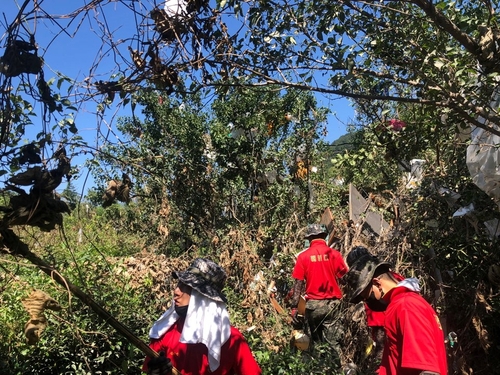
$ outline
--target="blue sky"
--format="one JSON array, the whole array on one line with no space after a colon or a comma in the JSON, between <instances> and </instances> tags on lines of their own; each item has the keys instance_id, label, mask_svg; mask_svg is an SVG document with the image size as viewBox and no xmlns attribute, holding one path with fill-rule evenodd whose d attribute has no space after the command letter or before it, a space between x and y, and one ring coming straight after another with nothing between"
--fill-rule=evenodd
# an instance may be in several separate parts
<instances>
[{"instance_id":1,"label":"blue sky","mask_svg":"<svg viewBox=\"0 0 500 375\"><path fill-rule=\"evenodd\" d=\"M60 72L69 77L82 81L92 74L94 80L102 76L103 81L107 79L114 67L113 62L115 58L106 48L101 50L102 40L95 31L103 26L95 22L91 22L87 19L80 18L71 23L66 19L58 19L38 18L35 27L33 22L23 25L31 32L35 31L36 41L39 47L38 54L42 56L45 63L44 67L45 79L48 80ZM99 126L103 131L103 124L112 128L115 121L121 115L130 115L130 107L125 108L122 112L116 112L112 109L106 112L100 123L95 114L96 102L88 102L75 113L75 123L81 136L91 145L96 145L97 133ZM334 99L318 94L317 98L320 106L328 107L332 112L328 120L326 141L331 142L335 140L345 133L347 124L355 116L348 100L343 98ZM132 33L129 28L135 28L136 20L133 13L122 4L112 3L106 5L105 19L114 39L119 40L123 37L123 47L130 44L129 38ZM50 14L67 14L84 5L83 0L38 0L40 6ZM1 24L0 32L2 33L0 45L2 53L6 42L5 23L11 23L18 11L18 6L22 4L23 0L2 0L2 6L0 10ZM92 179L85 181L88 172L82 168L81 175L71 182L80 191L88 189L93 183ZM83 166L84 156L73 159L71 164ZM40 130L34 120L36 129L28 129L28 134L34 134ZM61 184L59 190L65 189L65 184ZM134 6L140 6L141 2L135 2ZM90 70L94 68L99 61L97 70ZM31 1L27 11L33 5ZM52 125L58 121L54 118Z\"/></svg>"}]
</instances>

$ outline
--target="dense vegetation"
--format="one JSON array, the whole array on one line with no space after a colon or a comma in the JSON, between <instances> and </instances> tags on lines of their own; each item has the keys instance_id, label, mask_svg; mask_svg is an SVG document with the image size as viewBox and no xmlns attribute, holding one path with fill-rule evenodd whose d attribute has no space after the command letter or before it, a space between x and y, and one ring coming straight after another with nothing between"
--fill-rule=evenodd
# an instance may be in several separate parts
<instances>
[{"instance_id":1,"label":"dense vegetation","mask_svg":"<svg viewBox=\"0 0 500 375\"><path fill-rule=\"evenodd\" d=\"M481 190L471 176L465 156L474 127L499 135L498 103L492 103L500 70L500 37L497 4L486 1L291 2L190 2L185 15L173 17L147 1L94 1L68 7L63 17L42 1L25 1L1 20L3 52L0 62L0 171L4 185L1 198L0 311L0 372L8 374L139 374L144 355L73 292L78 288L145 341L149 327L169 302L172 290L171 271L187 265L195 256L208 256L219 262L229 273L227 289L231 319L244 333L266 374L335 374L326 348L320 347L313 358L289 348L290 324L269 304L269 287L284 308L295 254L303 248L302 230L307 223L318 221L327 206L334 212L336 246L344 255L353 244L363 243L394 264L397 271L420 279L424 296L436 307L446 332L457 332L458 342L448 344L451 374L489 374L498 372L500 332L500 284L491 272L500 264L495 224L499 222L498 198ZM97 37L91 66L82 67L84 78L51 72L51 48L66 37L77 38L87 26ZM355 363L363 374L374 370L361 311L346 305L343 363ZM319 106L315 94L351 97L357 114L346 135L332 144L324 144L329 109ZM349 183L355 186L392 228L379 236L360 221L349 220ZM30 316L24 307L34 289L52 296L50 308L36 322L45 328L33 345L27 345L25 334ZM78 120L86 110L95 114L96 139L83 138ZM93 174L95 184L81 197L70 182L85 180L84 170ZM413 158L423 162L420 180L407 183ZM82 156L89 157L85 166L77 165Z\"/></svg>"}]
</instances>

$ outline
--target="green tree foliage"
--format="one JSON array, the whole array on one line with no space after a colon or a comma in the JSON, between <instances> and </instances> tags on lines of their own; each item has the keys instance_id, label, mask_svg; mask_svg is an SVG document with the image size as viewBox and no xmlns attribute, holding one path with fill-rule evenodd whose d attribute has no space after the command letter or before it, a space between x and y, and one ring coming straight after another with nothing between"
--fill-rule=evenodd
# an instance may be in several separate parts
<instances>
[{"instance_id":1,"label":"green tree foliage","mask_svg":"<svg viewBox=\"0 0 500 375\"><path fill-rule=\"evenodd\" d=\"M73 211L81 200L81 198L79 194L76 190L71 181L68 181L68 183L65 189L61 192L60 196L67 201L70 206L70 207Z\"/></svg>"},{"instance_id":2,"label":"green tree foliage","mask_svg":"<svg viewBox=\"0 0 500 375\"><path fill-rule=\"evenodd\" d=\"M163 11L162 5L154 7L146 1L106 3L92 3L68 12L67 17L58 17L55 28L70 29L83 20L103 26L94 28L101 42L112 48L114 56L111 73L96 48L97 63L83 82L68 82L79 92L81 100L89 100L97 94L103 95L97 111L101 113L119 97L119 105L130 103L129 95L148 82L169 95L205 88L223 91L238 85L259 87L265 84L299 88L358 99L373 99L399 103L406 102L439 109L452 117L455 124L486 126L477 121L478 114L490 120L492 125L498 123L497 110L489 106L498 73L498 3L481 1L445 1L414 0L378 3L350 1L304 3L263 1L253 2L220 1L215 4L198 3L187 10L189 16L173 16ZM9 31L8 46L17 40L30 41L21 56L30 57L38 38L20 27L21 22L13 22ZM26 2L17 17L36 27L38 13L51 15L51 6L30 7ZM115 33L108 13L119 9L125 16L121 21L129 21L128 35ZM65 99L48 90L49 96L38 93L47 107L47 113L55 113ZM10 80L18 78L9 73L11 51L3 56L4 75ZM73 34L84 32L77 27ZM87 12L98 7L100 12Z\"/></svg>"},{"instance_id":3,"label":"green tree foliage","mask_svg":"<svg viewBox=\"0 0 500 375\"><path fill-rule=\"evenodd\" d=\"M249 306L262 304L265 290L258 291L254 277L272 255L269 277L286 286L294 251L301 248L298 230L306 221L316 219L324 206L332 206L339 221L347 217L346 185L337 185L336 181L352 182L366 193L397 195L380 207L386 219L400 219L395 236L376 246L405 271L422 277L425 295L459 334L459 345L451 350L450 367L456 372L492 373L498 366L498 287L487 279L489 265L500 263L496 249L498 239L490 236L485 223L498 218L498 208L470 181L463 156L468 137L456 137L474 125L498 134L499 112L489 104L500 73L499 54L498 3L486 1L393 1L237 2L233 0L190 4L188 17L177 19L146 1L76 2L64 16L54 15L50 3L25 0L2 28L3 53L0 59L0 175L10 177L2 198L1 243L15 256L10 240L20 232L31 246L97 297L125 322L144 336L150 307L156 313L162 306L148 306L148 292L158 279L148 276L139 283L145 299L125 287L130 280L111 277L109 257L130 255L147 245L175 255L192 248L200 255L214 250L231 270L231 301L235 302L235 321L243 325L264 315L264 308L250 311ZM23 346L21 301L27 288L13 287L20 277L29 287L48 286L21 260L1 268L2 316L2 371L20 373L123 371L127 364L121 359L130 357L136 374L142 355L134 353L108 327L96 322L78 301L68 302L69 312L49 327L55 334L44 336L38 350ZM99 143L91 148L94 170L103 189L109 180L121 181L123 172L133 176L132 203L96 209L97 227L88 229L91 245L76 252L68 245L50 245L43 233L10 231L12 223L52 229L69 210L52 196L52 190L70 174L68 161L85 147L76 127L78 109L85 107L95 114ZM326 111L315 106L312 92L353 98L358 115L353 149L333 155L318 142ZM57 73L55 79L43 77L49 74L52 42L80 34L84 25L89 25L101 44L89 53L97 57L79 80ZM302 363L268 351L270 341L282 339L287 331L276 318L260 325L248 335L262 364L275 373L308 373L314 361ZM400 177L413 157L425 160L424 178L419 188L407 192ZM130 105L133 114L139 104L144 114L119 119L116 145L109 141L114 129L110 111ZM474 202L474 213L455 217L454 212ZM397 132L390 124L391 120L405 121L405 129ZM345 337L361 347L363 334ZM49 28L50 41L41 43L43 27ZM347 227L344 246L349 247L352 227ZM93 191L92 203L101 201L102 192ZM118 25L113 24L117 10L124 11ZM383 211L396 204L400 213ZM439 282L434 264L443 272ZM77 225L68 237L81 233ZM206 93L216 93L215 99L207 100ZM438 286L444 297L435 299Z\"/></svg>"},{"instance_id":4,"label":"green tree foliage","mask_svg":"<svg viewBox=\"0 0 500 375\"><path fill-rule=\"evenodd\" d=\"M139 374L144 356L112 328L101 319L83 302L71 295L69 290L59 287L46 275L36 271L32 264L15 254L2 254L0 265L0 321L1 351L0 371L5 374L60 374L64 373L85 374L90 372ZM152 299L151 287L146 278L137 284L132 282L123 261L125 255L134 254L141 248L141 241L134 236L116 235L116 230L103 213L92 210L81 215L67 216L63 231L51 233L41 233L37 230L21 234L31 248L36 248L39 256L45 259L70 281L79 286L138 336L146 338L150 315L155 317L164 300L160 298ZM34 345L27 345L24 329L30 317L23 305L33 290L42 290L56 300L63 308L59 311L44 310L44 315L47 319L47 326L40 334L40 340Z\"/></svg>"},{"instance_id":5,"label":"green tree foliage","mask_svg":"<svg viewBox=\"0 0 500 375\"><path fill-rule=\"evenodd\" d=\"M293 76L292 81L305 87L355 98L413 103L433 107L452 114L455 122L479 125L475 116L482 112L496 124L496 109L489 106L499 69L494 57L498 52L498 17L495 4L480 2L461 2L416 0L408 2L395 1L383 3L349 2L279 3L263 2L249 5L249 26L248 39L253 48L246 60L250 66L263 66L251 71L261 79L285 82L277 73L286 70ZM320 74L326 78L322 80L314 79ZM236 7L236 3L227 2Z\"/></svg>"},{"instance_id":6,"label":"green tree foliage","mask_svg":"<svg viewBox=\"0 0 500 375\"><path fill-rule=\"evenodd\" d=\"M314 178L310 171L319 161L317 144L324 129L325 110L317 107L312 95L293 91L286 93L266 88L261 90L235 89L213 100L210 111L205 110L200 100L196 96L182 102L167 98L152 92L140 93L137 102L143 109L144 119L122 118L119 122L119 129L128 139L117 145L110 145L103 150L101 159L109 166L110 178L119 174L117 170L130 172L134 179L134 191L141 214L139 221L153 225L143 229L151 238L158 237L158 230L173 241L188 240L180 247L185 249L195 243L205 247L216 234L240 223L246 223L252 233L267 236L272 239L285 230L285 223L294 211L302 212L301 221L309 217L310 189L307 182ZM106 174L99 169L95 176Z\"/></svg>"}]
</instances>

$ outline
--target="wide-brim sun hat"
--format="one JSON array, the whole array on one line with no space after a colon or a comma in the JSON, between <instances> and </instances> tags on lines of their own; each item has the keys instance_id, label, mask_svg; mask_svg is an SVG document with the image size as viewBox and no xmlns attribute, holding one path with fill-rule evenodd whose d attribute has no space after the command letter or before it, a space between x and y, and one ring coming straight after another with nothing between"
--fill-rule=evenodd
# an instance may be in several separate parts
<instances>
[{"instance_id":1,"label":"wide-brim sun hat","mask_svg":"<svg viewBox=\"0 0 500 375\"><path fill-rule=\"evenodd\" d=\"M368 254L362 256L357 260L354 263L347 274L345 275L348 287L348 291L346 294L349 302L354 303L360 302L362 298L361 294L371 282L375 273L380 267L384 267L384 272L390 271L391 265L389 262L381 261L375 256Z\"/></svg>"},{"instance_id":2,"label":"wide-brim sun hat","mask_svg":"<svg viewBox=\"0 0 500 375\"><path fill-rule=\"evenodd\" d=\"M351 250L347 255L345 260L348 267L350 267L359 259L363 256L371 254L366 247L362 246L356 246L351 249Z\"/></svg>"},{"instance_id":3,"label":"wide-brim sun hat","mask_svg":"<svg viewBox=\"0 0 500 375\"><path fill-rule=\"evenodd\" d=\"M225 271L217 264L209 259L201 258L196 258L185 271L174 271L171 276L188 286L189 286L208 298L215 301L227 303L227 299L221 290L224 288L225 282L227 276Z\"/></svg>"}]
</instances>

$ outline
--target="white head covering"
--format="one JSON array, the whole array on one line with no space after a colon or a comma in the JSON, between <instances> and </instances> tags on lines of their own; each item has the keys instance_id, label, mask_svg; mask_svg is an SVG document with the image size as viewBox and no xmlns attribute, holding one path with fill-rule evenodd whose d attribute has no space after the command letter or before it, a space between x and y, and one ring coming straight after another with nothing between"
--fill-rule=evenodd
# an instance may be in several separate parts
<instances>
[{"instance_id":1,"label":"white head covering","mask_svg":"<svg viewBox=\"0 0 500 375\"><path fill-rule=\"evenodd\" d=\"M405 287L410 290L415 292L419 293L421 289L419 284L419 280L416 278L406 278L398 283L397 286L398 287Z\"/></svg>"},{"instance_id":2,"label":"white head covering","mask_svg":"<svg viewBox=\"0 0 500 375\"><path fill-rule=\"evenodd\" d=\"M180 342L190 344L202 343L208 348L208 357L210 370L215 371L220 365L221 348L229 338L231 332L229 316L226 306L223 302L219 302L209 298L192 289L187 313L183 329L181 333ZM179 315L175 311L175 306L173 301L171 307L155 322L150 330L149 337L154 339L158 339L165 334L172 325L179 319Z\"/></svg>"}]
</instances>

